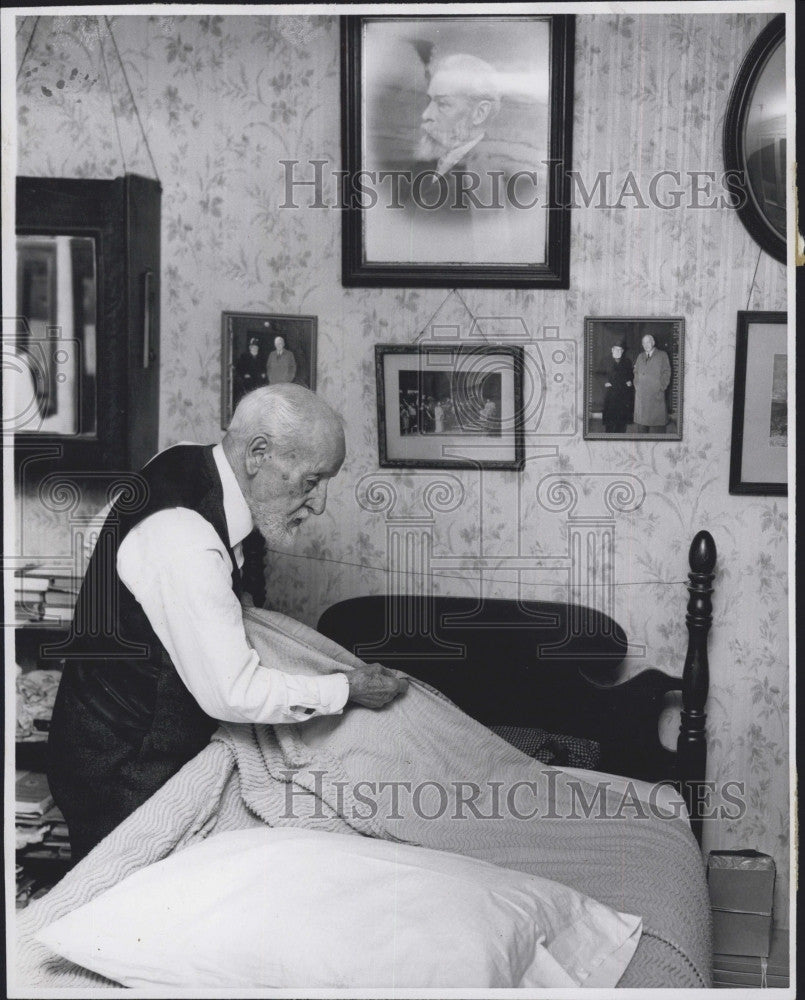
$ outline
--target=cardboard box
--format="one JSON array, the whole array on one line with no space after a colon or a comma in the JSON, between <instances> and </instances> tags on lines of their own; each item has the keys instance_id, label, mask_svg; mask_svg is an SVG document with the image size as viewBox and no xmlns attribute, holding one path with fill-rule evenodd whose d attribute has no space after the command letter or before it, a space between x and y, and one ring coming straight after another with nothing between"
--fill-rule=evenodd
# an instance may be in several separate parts
<instances>
[{"instance_id":1,"label":"cardboard box","mask_svg":"<svg viewBox=\"0 0 805 1000\"><path fill-rule=\"evenodd\" d=\"M713 957L713 982L716 987L749 988L760 988L764 982L763 958L756 956L720 954L716 952ZM769 988L784 988L789 986L789 930L777 927L772 933L770 954L765 962L765 985Z\"/></svg>"},{"instance_id":2,"label":"cardboard box","mask_svg":"<svg viewBox=\"0 0 805 1000\"><path fill-rule=\"evenodd\" d=\"M735 851L712 851L708 861L708 878L713 920L713 953L732 955L768 956L770 951L775 866L772 858L753 850Z\"/></svg>"}]
</instances>

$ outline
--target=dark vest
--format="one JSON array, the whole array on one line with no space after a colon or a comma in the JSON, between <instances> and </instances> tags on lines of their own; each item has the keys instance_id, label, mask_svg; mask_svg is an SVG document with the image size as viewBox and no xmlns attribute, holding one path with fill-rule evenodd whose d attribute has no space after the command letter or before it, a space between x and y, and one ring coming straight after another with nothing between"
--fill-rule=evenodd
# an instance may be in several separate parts
<instances>
[{"instance_id":1,"label":"dark vest","mask_svg":"<svg viewBox=\"0 0 805 1000\"><path fill-rule=\"evenodd\" d=\"M212 446L178 445L158 455L142 470L142 495L133 496L130 490L115 502L101 531L77 601L71 635L65 652L67 661L58 696L70 694L125 740L139 746L147 735L150 752L186 762L205 746L218 724L203 712L180 678L166 650L138 602L117 575L116 563L119 544L140 521L161 510L178 507L194 510L212 525L233 561L232 589L239 599L242 592L241 576L229 545L220 478L212 454Z\"/></svg>"}]
</instances>

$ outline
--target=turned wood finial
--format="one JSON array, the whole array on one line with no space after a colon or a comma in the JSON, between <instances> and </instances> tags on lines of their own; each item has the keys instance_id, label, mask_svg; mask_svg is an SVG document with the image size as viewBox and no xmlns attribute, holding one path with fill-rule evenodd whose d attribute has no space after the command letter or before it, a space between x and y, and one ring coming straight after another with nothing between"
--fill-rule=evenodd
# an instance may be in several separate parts
<instances>
[{"instance_id":1,"label":"turned wood finial","mask_svg":"<svg viewBox=\"0 0 805 1000\"><path fill-rule=\"evenodd\" d=\"M682 706L680 730L677 745L677 760L680 785L691 819L692 830L700 843L702 834L701 791L706 771L706 715L705 708L709 687L709 670L707 642L712 622L712 585L717 555L714 539L708 531L699 531L695 537L689 551L690 570L688 587L689 597L686 620L689 637L682 681Z\"/></svg>"},{"instance_id":2,"label":"turned wood finial","mask_svg":"<svg viewBox=\"0 0 805 1000\"><path fill-rule=\"evenodd\" d=\"M692 573L703 574L709 574L713 573L717 557L715 542L711 534L706 529L697 533L691 544L689 552L689 565Z\"/></svg>"}]
</instances>

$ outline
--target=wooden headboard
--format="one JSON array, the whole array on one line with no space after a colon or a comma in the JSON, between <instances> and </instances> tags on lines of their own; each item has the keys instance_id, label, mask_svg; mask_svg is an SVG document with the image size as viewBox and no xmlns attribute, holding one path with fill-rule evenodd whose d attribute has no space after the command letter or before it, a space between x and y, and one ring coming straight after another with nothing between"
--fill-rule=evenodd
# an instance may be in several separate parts
<instances>
[{"instance_id":1,"label":"wooden headboard","mask_svg":"<svg viewBox=\"0 0 805 1000\"><path fill-rule=\"evenodd\" d=\"M689 554L688 648L681 679L651 668L623 681L620 668L628 647L625 631L612 618L594 609L566 603L452 597L383 595L352 598L333 605L322 614L317 629L363 659L401 669L441 690L468 714L487 725L535 726L554 732L595 739L601 746L601 771L647 780L675 780L686 798L695 835L700 838L702 821L694 815L697 786L704 780L706 763L705 707L708 691L707 636L713 619L711 598L716 556L714 539L704 530L695 536ZM669 692L682 692L682 718L675 753L661 744L657 727Z\"/></svg>"}]
</instances>

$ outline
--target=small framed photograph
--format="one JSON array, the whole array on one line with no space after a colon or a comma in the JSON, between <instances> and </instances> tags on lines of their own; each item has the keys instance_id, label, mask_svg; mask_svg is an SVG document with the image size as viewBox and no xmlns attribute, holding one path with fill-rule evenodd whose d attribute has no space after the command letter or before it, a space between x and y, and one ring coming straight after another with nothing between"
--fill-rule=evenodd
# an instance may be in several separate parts
<instances>
[{"instance_id":1,"label":"small framed photograph","mask_svg":"<svg viewBox=\"0 0 805 1000\"><path fill-rule=\"evenodd\" d=\"M316 316L222 312L222 380L221 425L223 429L227 428L237 403L248 392L261 386L286 382L296 383L316 391L317 320Z\"/></svg>"},{"instance_id":2,"label":"small framed photograph","mask_svg":"<svg viewBox=\"0 0 805 1000\"><path fill-rule=\"evenodd\" d=\"M787 312L738 311L729 490L730 494L787 496L788 465L787 432L788 413L787 408L788 395L787 375L788 333Z\"/></svg>"},{"instance_id":3,"label":"small framed photograph","mask_svg":"<svg viewBox=\"0 0 805 1000\"><path fill-rule=\"evenodd\" d=\"M375 345L380 466L394 468L523 469L524 451L522 407L523 347L467 344L426 346Z\"/></svg>"},{"instance_id":4,"label":"small framed photograph","mask_svg":"<svg viewBox=\"0 0 805 1000\"><path fill-rule=\"evenodd\" d=\"M681 440L683 427L684 318L678 317L664 318L646 317L587 317L585 321L585 363L584 438L592 440Z\"/></svg>"},{"instance_id":5,"label":"small framed photograph","mask_svg":"<svg viewBox=\"0 0 805 1000\"><path fill-rule=\"evenodd\" d=\"M363 15L342 17L342 134L344 189L342 281L345 286L569 288L571 146L573 115L574 16L549 14L499 15Z\"/></svg>"}]
</instances>

